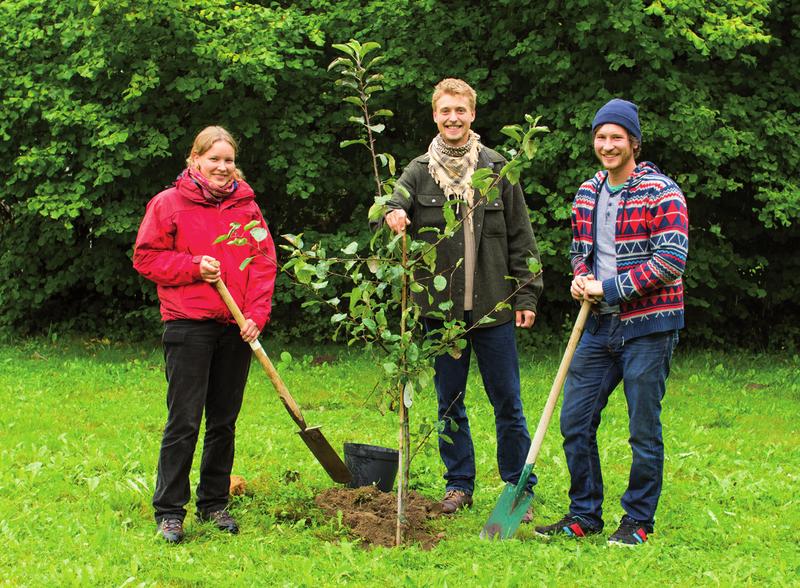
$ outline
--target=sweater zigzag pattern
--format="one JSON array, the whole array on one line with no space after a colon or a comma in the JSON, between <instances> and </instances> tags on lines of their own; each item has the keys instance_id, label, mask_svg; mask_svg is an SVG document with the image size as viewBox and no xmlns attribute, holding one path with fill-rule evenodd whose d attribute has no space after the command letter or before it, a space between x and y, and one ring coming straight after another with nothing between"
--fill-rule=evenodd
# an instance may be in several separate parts
<instances>
[{"instance_id":1,"label":"sweater zigzag pattern","mask_svg":"<svg viewBox=\"0 0 800 588\"><path fill-rule=\"evenodd\" d=\"M617 277L603 281L604 297L610 305L619 304L624 337L629 338L682 328L684 324L683 277L688 251L688 213L684 195L676 183L650 162L641 162L636 168L623 189L617 213L615 239L616 247ZM597 198L609 172L602 170L580 187L573 202L571 259L574 275L578 276L592 273L595 232L594 221Z\"/></svg>"}]
</instances>

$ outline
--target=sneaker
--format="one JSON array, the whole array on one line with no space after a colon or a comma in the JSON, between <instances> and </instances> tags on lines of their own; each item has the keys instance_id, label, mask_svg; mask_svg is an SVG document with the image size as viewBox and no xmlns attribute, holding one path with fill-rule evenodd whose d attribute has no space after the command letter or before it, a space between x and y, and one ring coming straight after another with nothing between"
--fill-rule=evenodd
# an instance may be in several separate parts
<instances>
[{"instance_id":1,"label":"sneaker","mask_svg":"<svg viewBox=\"0 0 800 588\"><path fill-rule=\"evenodd\" d=\"M622 517L619 528L608 538L608 545L631 547L642 544L648 540L648 533L653 533L653 525L637 520L626 515Z\"/></svg>"},{"instance_id":2,"label":"sneaker","mask_svg":"<svg viewBox=\"0 0 800 588\"><path fill-rule=\"evenodd\" d=\"M179 543L183 540L184 536L183 524L181 519L173 518L166 518L159 521L157 533L166 541L174 544Z\"/></svg>"},{"instance_id":3,"label":"sneaker","mask_svg":"<svg viewBox=\"0 0 800 588\"><path fill-rule=\"evenodd\" d=\"M237 522L226 510L222 509L205 514L198 512L198 519L205 522L210 521L214 523L218 529L233 534L239 534L239 528Z\"/></svg>"},{"instance_id":4,"label":"sneaker","mask_svg":"<svg viewBox=\"0 0 800 588\"><path fill-rule=\"evenodd\" d=\"M472 496L461 490L453 489L448 489L441 503L443 514L452 514L462 508L468 508L472 506L473 502Z\"/></svg>"},{"instance_id":5,"label":"sneaker","mask_svg":"<svg viewBox=\"0 0 800 588\"><path fill-rule=\"evenodd\" d=\"M593 526L584 518L577 515L567 514L559 521L550 525L535 527L535 533L540 536L547 537L564 534L571 537L580 538L599 533L602 531L602 527Z\"/></svg>"}]
</instances>

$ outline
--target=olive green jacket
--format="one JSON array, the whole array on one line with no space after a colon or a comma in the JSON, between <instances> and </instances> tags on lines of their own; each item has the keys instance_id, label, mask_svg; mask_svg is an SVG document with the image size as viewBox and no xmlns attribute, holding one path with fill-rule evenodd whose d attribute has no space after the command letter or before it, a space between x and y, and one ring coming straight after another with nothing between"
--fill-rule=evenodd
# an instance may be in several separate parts
<instances>
[{"instance_id":1,"label":"olive green jacket","mask_svg":"<svg viewBox=\"0 0 800 588\"><path fill-rule=\"evenodd\" d=\"M476 323L486 314L497 320L484 326L495 326L512 320L514 315L511 309L494 310L497 303L507 299L513 310L535 310L542 287L542 276L535 277L528 270L527 260L532 257L540 259L522 190L519 184L514 186L506 178L500 183L501 195L490 203L483 202L473 211L476 251L472 317ZM444 194L428 172L429 155L425 154L411 161L397 182L411 194L408 199L397 189L388 203L389 210L403 208L411 221L410 232L413 238L432 243L436 241L436 232L419 230L425 227L434 227L444 230L445 222L443 212ZM436 291L432 283L434 276L426 269L417 270L414 278L428 290L413 294L415 302L421 306L423 316L429 316L431 312L440 311L439 304L451 300L453 305L447 316L462 318L464 311L464 270L462 261L464 249L463 225L458 228L453 237L444 239L437 247L436 274L444 276L448 280L447 288L440 292ZM484 146L479 153L478 168L493 167L498 173L506 161L500 154ZM433 303L429 303L428 294L433 295Z\"/></svg>"}]
</instances>

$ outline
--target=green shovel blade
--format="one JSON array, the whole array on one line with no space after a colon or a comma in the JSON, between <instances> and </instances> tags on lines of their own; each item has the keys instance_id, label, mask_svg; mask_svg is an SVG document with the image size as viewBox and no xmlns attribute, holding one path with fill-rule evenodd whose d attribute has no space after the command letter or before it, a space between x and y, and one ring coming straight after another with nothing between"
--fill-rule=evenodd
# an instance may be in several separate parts
<instances>
[{"instance_id":1,"label":"green shovel blade","mask_svg":"<svg viewBox=\"0 0 800 588\"><path fill-rule=\"evenodd\" d=\"M497 504L481 532L480 537L484 539L507 539L513 537L530 505L533 499L533 494L525 489L527 481L533 468L533 464L526 464L520 476L520 480L516 485L510 483L506 485L501 494Z\"/></svg>"}]
</instances>

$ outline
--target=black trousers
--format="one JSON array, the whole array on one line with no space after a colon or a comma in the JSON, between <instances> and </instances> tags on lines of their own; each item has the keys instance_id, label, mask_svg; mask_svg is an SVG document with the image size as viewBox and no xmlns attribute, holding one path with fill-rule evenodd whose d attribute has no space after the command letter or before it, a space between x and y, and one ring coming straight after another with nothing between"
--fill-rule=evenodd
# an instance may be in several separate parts
<instances>
[{"instance_id":1,"label":"black trousers","mask_svg":"<svg viewBox=\"0 0 800 588\"><path fill-rule=\"evenodd\" d=\"M204 410L206 425L196 504L198 513L206 514L227 507L230 479L234 456L235 425L241 406L251 359L251 349L241 338L238 327L210 321L177 320L166 322L163 340L168 385L167 398L168 417L161 444L156 487L153 499L156 522L166 518L185 518L185 506L190 498L190 472Z\"/></svg>"}]
</instances>

